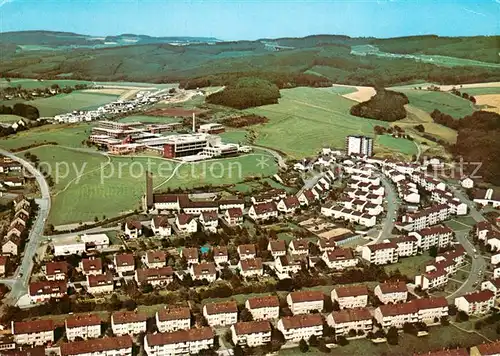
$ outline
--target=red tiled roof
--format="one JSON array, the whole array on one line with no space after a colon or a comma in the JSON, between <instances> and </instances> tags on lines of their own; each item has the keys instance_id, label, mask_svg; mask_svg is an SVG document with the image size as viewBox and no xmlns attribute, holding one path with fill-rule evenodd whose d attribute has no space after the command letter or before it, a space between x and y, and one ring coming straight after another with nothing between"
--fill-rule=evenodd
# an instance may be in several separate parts
<instances>
[{"instance_id":1,"label":"red tiled roof","mask_svg":"<svg viewBox=\"0 0 500 356\"><path fill-rule=\"evenodd\" d=\"M393 282L387 282L379 284L380 289L383 294L395 293L400 292L406 292L408 291L406 283L403 281L395 281Z\"/></svg>"},{"instance_id":2,"label":"red tiled roof","mask_svg":"<svg viewBox=\"0 0 500 356\"><path fill-rule=\"evenodd\" d=\"M417 232L419 235L426 236L437 234L444 234L453 233L452 229L446 226L440 225L435 225L437 226L433 226L425 228Z\"/></svg>"},{"instance_id":3,"label":"red tiled roof","mask_svg":"<svg viewBox=\"0 0 500 356\"><path fill-rule=\"evenodd\" d=\"M254 210L257 215L261 215L267 213L277 211L277 207L275 203L273 202L269 202L267 203L258 203L253 205Z\"/></svg>"},{"instance_id":4,"label":"red tiled roof","mask_svg":"<svg viewBox=\"0 0 500 356\"><path fill-rule=\"evenodd\" d=\"M116 267L133 266L135 266L135 262L134 255L131 253L121 253L123 254L119 254L115 255L115 259Z\"/></svg>"},{"instance_id":5,"label":"red tiled roof","mask_svg":"<svg viewBox=\"0 0 500 356\"><path fill-rule=\"evenodd\" d=\"M140 230L142 228L142 224L139 221L135 220L128 220L126 223L128 229L131 230L136 229Z\"/></svg>"},{"instance_id":6,"label":"red tiled roof","mask_svg":"<svg viewBox=\"0 0 500 356\"><path fill-rule=\"evenodd\" d=\"M440 308L447 307L448 305L446 298L442 297L431 297L433 298L428 298L414 299L412 302L416 304L416 305L419 310L428 309Z\"/></svg>"},{"instance_id":7,"label":"red tiled roof","mask_svg":"<svg viewBox=\"0 0 500 356\"><path fill-rule=\"evenodd\" d=\"M283 200L285 205L287 209L296 208L300 206L300 205L299 201L297 197L293 195L289 196L284 199Z\"/></svg>"},{"instance_id":8,"label":"red tiled roof","mask_svg":"<svg viewBox=\"0 0 500 356\"><path fill-rule=\"evenodd\" d=\"M309 241L305 239L294 239L291 241L292 247L293 245L294 250L308 250L309 248Z\"/></svg>"},{"instance_id":9,"label":"red tiled roof","mask_svg":"<svg viewBox=\"0 0 500 356\"><path fill-rule=\"evenodd\" d=\"M334 289L336 293L339 298L348 297L355 297L364 295L368 295L368 288L364 285L351 285L342 287L337 287Z\"/></svg>"},{"instance_id":10,"label":"red tiled roof","mask_svg":"<svg viewBox=\"0 0 500 356\"><path fill-rule=\"evenodd\" d=\"M46 295L55 293L60 294L58 293L67 294L67 284L65 280L63 281L47 281L31 282L29 286L29 295L31 296Z\"/></svg>"},{"instance_id":11,"label":"red tiled roof","mask_svg":"<svg viewBox=\"0 0 500 356\"><path fill-rule=\"evenodd\" d=\"M256 250L255 245L251 244L248 244L244 245L239 245L237 248L238 252L240 255L245 254L256 254Z\"/></svg>"},{"instance_id":12,"label":"red tiled roof","mask_svg":"<svg viewBox=\"0 0 500 356\"><path fill-rule=\"evenodd\" d=\"M109 273L105 274L93 275L88 275L88 281L89 287L95 287L109 285L113 285L114 281L113 280L113 276Z\"/></svg>"},{"instance_id":13,"label":"red tiled roof","mask_svg":"<svg viewBox=\"0 0 500 356\"><path fill-rule=\"evenodd\" d=\"M154 226L157 227L166 227L170 226L170 225L166 216L165 216L158 215L153 218Z\"/></svg>"},{"instance_id":14,"label":"red tiled roof","mask_svg":"<svg viewBox=\"0 0 500 356\"><path fill-rule=\"evenodd\" d=\"M195 259L197 260L199 255L198 254L198 249L196 248L186 248L186 247L181 251L182 257L183 257L188 260Z\"/></svg>"},{"instance_id":15,"label":"red tiled roof","mask_svg":"<svg viewBox=\"0 0 500 356\"><path fill-rule=\"evenodd\" d=\"M8 261L8 257L6 256L0 256L0 266L6 266Z\"/></svg>"},{"instance_id":16,"label":"red tiled roof","mask_svg":"<svg viewBox=\"0 0 500 356\"><path fill-rule=\"evenodd\" d=\"M146 322L146 321L148 317L146 314L133 311L125 311L121 312L114 312L112 315L113 323L116 324L125 324L129 323Z\"/></svg>"},{"instance_id":17,"label":"red tiled roof","mask_svg":"<svg viewBox=\"0 0 500 356\"><path fill-rule=\"evenodd\" d=\"M339 248L334 250L326 251L327 257L329 261L336 261L341 260L354 259L353 251L349 248L343 249L344 248Z\"/></svg>"},{"instance_id":18,"label":"red tiled roof","mask_svg":"<svg viewBox=\"0 0 500 356\"><path fill-rule=\"evenodd\" d=\"M248 259L242 260L240 261L242 270L244 271L248 271L261 270L263 269L262 259L260 258L250 258L252 259Z\"/></svg>"},{"instance_id":19,"label":"red tiled roof","mask_svg":"<svg viewBox=\"0 0 500 356\"><path fill-rule=\"evenodd\" d=\"M479 291L473 292L463 295L464 298L470 303L474 303L483 302L490 299L494 297L494 293L492 291L488 290L482 290L484 291Z\"/></svg>"},{"instance_id":20,"label":"red tiled roof","mask_svg":"<svg viewBox=\"0 0 500 356\"><path fill-rule=\"evenodd\" d=\"M107 351L125 349L132 349L132 339L127 335L124 336L116 337L108 337L97 339L91 339L83 341L76 341L69 343L63 343L60 348L62 356L68 356L84 354L89 354L102 352Z\"/></svg>"},{"instance_id":21,"label":"red tiled roof","mask_svg":"<svg viewBox=\"0 0 500 356\"><path fill-rule=\"evenodd\" d=\"M151 334L147 334L146 337L147 343L150 347L153 346L169 345L170 344L184 343L190 341L199 341L204 340L213 339L215 335L213 331L210 327L203 327L201 328L193 328L186 330L180 330L172 332Z\"/></svg>"},{"instance_id":22,"label":"red tiled roof","mask_svg":"<svg viewBox=\"0 0 500 356\"><path fill-rule=\"evenodd\" d=\"M102 271L103 266L102 265L102 260L99 258L87 258L82 260L83 269L85 272L96 271Z\"/></svg>"},{"instance_id":23,"label":"red tiled roof","mask_svg":"<svg viewBox=\"0 0 500 356\"><path fill-rule=\"evenodd\" d=\"M231 208L227 210L228 213L230 218L238 218L243 216L243 212L242 212L241 208Z\"/></svg>"},{"instance_id":24,"label":"red tiled roof","mask_svg":"<svg viewBox=\"0 0 500 356\"><path fill-rule=\"evenodd\" d=\"M307 314L303 315L299 315L286 317L281 318L283 325L286 330L303 328L307 327L318 326L323 325L323 320L321 314Z\"/></svg>"},{"instance_id":25,"label":"red tiled roof","mask_svg":"<svg viewBox=\"0 0 500 356\"><path fill-rule=\"evenodd\" d=\"M96 314L86 314L88 315L84 315L70 316L70 317L66 319L66 326L69 328L88 326L100 325L101 321L100 317Z\"/></svg>"},{"instance_id":26,"label":"red tiled roof","mask_svg":"<svg viewBox=\"0 0 500 356\"><path fill-rule=\"evenodd\" d=\"M48 262L46 265L46 275L51 276L56 275L54 274L62 273L67 274L68 270L68 266L67 262L63 261L61 262Z\"/></svg>"},{"instance_id":27,"label":"red tiled roof","mask_svg":"<svg viewBox=\"0 0 500 356\"><path fill-rule=\"evenodd\" d=\"M495 355L500 354L500 340L496 341L479 345L476 346L481 355L487 356L490 355Z\"/></svg>"},{"instance_id":28,"label":"red tiled roof","mask_svg":"<svg viewBox=\"0 0 500 356\"><path fill-rule=\"evenodd\" d=\"M228 250L226 246L218 246L213 248L213 253L214 257L221 256L228 256Z\"/></svg>"},{"instance_id":29,"label":"red tiled roof","mask_svg":"<svg viewBox=\"0 0 500 356\"><path fill-rule=\"evenodd\" d=\"M383 316L393 316L400 315L413 314L418 312L418 309L415 303L411 302L405 302L407 303L391 304L383 305L379 306L379 308Z\"/></svg>"},{"instance_id":30,"label":"red tiled roof","mask_svg":"<svg viewBox=\"0 0 500 356\"><path fill-rule=\"evenodd\" d=\"M294 291L296 292L292 292L288 295L290 296L293 303L297 303L315 301L322 301L324 300L324 296L322 292L320 291Z\"/></svg>"},{"instance_id":31,"label":"red tiled roof","mask_svg":"<svg viewBox=\"0 0 500 356\"><path fill-rule=\"evenodd\" d=\"M247 300L249 304L250 309L255 309L269 307L279 307L279 300L277 296L263 296L261 297L256 297L250 298Z\"/></svg>"},{"instance_id":32,"label":"red tiled roof","mask_svg":"<svg viewBox=\"0 0 500 356\"><path fill-rule=\"evenodd\" d=\"M55 327L53 320L49 319L44 320L36 320L21 322L13 322L13 328L12 332L14 335L27 334L36 333L50 331L54 331Z\"/></svg>"},{"instance_id":33,"label":"red tiled roof","mask_svg":"<svg viewBox=\"0 0 500 356\"><path fill-rule=\"evenodd\" d=\"M193 266L193 270L195 275L199 277L208 276L212 276L216 274L216 268L214 263L210 262L203 262L205 263L200 263Z\"/></svg>"},{"instance_id":34,"label":"red tiled roof","mask_svg":"<svg viewBox=\"0 0 500 356\"><path fill-rule=\"evenodd\" d=\"M213 211L204 211L206 212L202 212L202 216L204 221L207 222L212 221L216 221L218 220L218 216L217 212Z\"/></svg>"},{"instance_id":35,"label":"red tiled roof","mask_svg":"<svg viewBox=\"0 0 500 356\"><path fill-rule=\"evenodd\" d=\"M174 272L171 266L159 268L141 269L136 270L138 282L140 283L144 283L149 281L156 280L169 279L173 277Z\"/></svg>"},{"instance_id":36,"label":"red tiled roof","mask_svg":"<svg viewBox=\"0 0 500 356\"><path fill-rule=\"evenodd\" d=\"M270 240L269 243L270 251L273 252L282 252L286 251L286 244L284 240Z\"/></svg>"},{"instance_id":37,"label":"red tiled roof","mask_svg":"<svg viewBox=\"0 0 500 356\"><path fill-rule=\"evenodd\" d=\"M237 313L238 311L237 305L236 301L225 301L227 302L208 303L204 306L208 315L220 314L227 313Z\"/></svg>"},{"instance_id":38,"label":"red tiled roof","mask_svg":"<svg viewBox=\"0 0 500 356\"><path fill-rule=\"evenodd\" d=\"M177 219L179 223L179 225L185 225L191 222L195 217L194 215L181 213L177 215Z\"/></svg>"},{"instance_id":39,"label":"red tiled roof","mask_svg":"<svg viewBox=\"0 0 500 356\"><path fill-rule=\"evenodd\" d=\"M148 251L146 255L146 259L148 263L165 263L166 261L166 253L167 252L159 250L161 251Z\"/></svg>"},{"instance_id":40,"label":"red tiled roof","mask_svg":"<svg viewBox=\"0 0 500 356\"><path fill-rule=\"evenodd\" d=\"M234 325L234 328L237 335L246 335L256 333L260 333L271 332L271 326L269 322L270 321L251 321L247 322L239 322Z\"/></svg>"},{"instance_id":41,"label":"red tiled roof","mask_svg":"<svg viewBox=\"0 0 500 356\"><path fill-rule=\"evenodd\" d=\"M339 311L335 311L331 314L336 324L338 324L350 322L367 320L371 320L372 316L370 312L367 308L354 308L352 309L346 309Z\"/></svg>"},{"instance_id":42,"label":"red tiled roof","mask_svg":"<svg viewBox=\"0 0 500 356\"><path fill-rule=\"evenodd\" d=\"M392 242L386 242L378 243L370 245L364 245L367 247L373 252L380 250L389 249L396 249L397 247L396 243L391 241Z\"/></svg>"},{"instance_id":43,"label":"red tiled roof","mask_svg":"<svg viewBox=\"0 0 500 356\"><path fill-rule=\"evenodd\" d=\"M159 321L168 321L175 320L190 319L191 315L190 313L190 309L186 307L182 307L178 308L162 309L161 310L157 312Z\"/></svg>"}]
</instances>

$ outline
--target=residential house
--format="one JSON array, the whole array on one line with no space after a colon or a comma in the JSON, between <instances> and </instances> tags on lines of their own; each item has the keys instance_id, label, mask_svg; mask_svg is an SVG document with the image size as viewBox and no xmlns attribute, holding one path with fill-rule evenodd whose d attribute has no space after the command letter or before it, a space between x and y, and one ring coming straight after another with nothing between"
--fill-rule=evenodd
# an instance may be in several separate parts
<instances>
[{"instance_id":1,"label":"residential house","mask_svg":"<svg viewBox=\"0 0 500 356\"><path fill-rule=\"evenodd\" d=\"M22 243L21 238L20 238L16 236L12 236L12 238L8 238L3 242L2 247L2 253L7 255L16 256L20 253L21 243Z\"/></svg>"},{"instance_id":2,"label":"residential house","mask_svg":"<svg viewBox=\"0 0 500 356\"><path fill-rule=\"evenodd\" d=\"M184 247L181 252L181 257L185 259L189 266L190 265L199 263L199 258L198 249L196 248L188 248Z\"/></svg>"},{"instance_id":3,"label":"residential house","mask_svg":"<svg viewBox=\"0 0 500 356\"><path fill-rule=\"evenodd\" d=\"M190 309L186 307L181 307L177 308L164 308L157 312L155 317L156 321L156 326L160 332L170 332L180 330L188 330L191 326L191 318Z\"/></svg>"},{"instance_id":4,"label":"residential house","mask_svg":"<svg viewBox=\"0 0 500 356\"><path fill-rule=\"evenodd\" d=\"M75 341L76 338L88 339L91 338L96 338L100 337L101 333L101 321L100 317L96 314L89 314L85 315L77 315L69 316L65 321L66 336L69 341Z\"/></svg>"},{"instance_id":5,"label":"residential house","mask_svg":"<svg viewBox=\"0 0 500 356\"><path fill-rule=\"evenodd\" d=\"M80 268L85 276L92 275L97 275L102 274L103 268L102 264L102 260L99 258L92 257L90 258L86 258L81 261L79 265Z\"/></svg>"},{"instance_id":6,"label":"residential house","mask_svg":"<svg viewBox=\"0 0 500 356\"><path fill-rule=\"evenodd\" d=\"M389 264L398 262L398 256L397 252L398 248L397 244L394 242L384 242L368 245L363 245L361 257L365 260L369 262L370 264L381 265Z\"/></svg>"},{"instance_id":7,"label":"residential house","mask_svg":"<svg viewBox=\"0 0 500 356\"><path fill-rule=\"evenodd\" d=\"M364 333L371 331L373 326L372 323L372 316L370 312L367 308L354 308L352 309L346 309L339 311L335 311L328 315L327 319L327 324L335 330L335 336L343 335L347 335L351 329L357 332L361 331Z\"/></svg>"},{"instance_id":8,"label":"residential house","mask_svg":"<svg viewBox=\"0 0 500 356\"><path fill-rule=\"evenodd\" d=\"M358 259L354 257L352 250L349 248L344 249L342 248L337 248L337 249L326 251L322 254L322 259L328 267L328 268L338 270L343 270L347 268L354 267L359 263Z\"/></svg>"},{"instance_id":9,"label":"residential house","mask_svg":"<svg viewBox=\"0 0 500 356\"><path fill-rule=\"evenodd\" d=\"M105 273L107 274L93 275L87 275L88 291L92 295L99 294L112 293L114 289L114 282L113 277L111 273Z\"/></svg>"},{"instance_id":10,"label":"residential house","mask_svg":"<svg viewBox=\"0 0 500 356\"><path fill-rule=\"evenodd\" d=\"M314 312L321 312L324 307L324 294L320 291L296 291L288 294L286 299L290 309L294 315L301 314L308 314Z\"/></svg>"},{"instance_id":11,"label":"residential house","mask_svg":"<svg viewBox=\"0 0 500 356\"><path fill-rule=\"evenodd\" d=\"M203 316L207 319L208 325L212 327L219 326L227 326L235 324L237 322L238 312L237 303L234 301L225 301L227 302L208 303L203 306Z\"/></svg>"},{"instance_id":12,"label":"residential house","mask_svg":"<svg viewBox=\"0 0 500 356\"><path fill-rule=\"evenodd\" d=\"M159 356L182 355L194 355L198 354L202 351L212 348L214 344L214 339L215 335L213 331L210 327L202 327L163 333L147 334L144 340L144 349L147 356Z\"/></svg>"},{"instance_id":13,"label":"residential house","mask_svg":"<svg viewBox=\"0 0 500 356\"><path fill-rule=\"evenodd\" d=\"M308 206L314 203L319 197L319 196L309 189L306 189L302 191L302 192L298 197L298 198L300 205L304 206Z\"/></svg>"},{"instance_id":14,"label":"residential house","mask_svg":"<svg viewBox=\"0 0 500 356\"><path fill-rule=\"evenodd\" d=\"M8 261L8 257L6 256L0 256L0 276L5 276L7 269Z\"/></svg>"},{"instance_id":15,"label":"residential house","mask_svg":"<svg viewBox=\"0 0 500 356\"><path fill-rule=\"evenodd\" d=\"M278 218L278 212L277 207L275 202L271 201L271 202L253 204L248 211L248 216L255 221L265 221L274 218Z\"/></svg>"},{"instance_id":16,"label":"residential house","mask_svg":"<svg viewBox=\"0 0 500 356\"><path fill-rule=\"evenodd\" d=\"M241 226L243 222L243 212L241 208L230 208L224 212L224 219L229 226Z\"/></svg>"},{"instance_id":17,"label":"residential house","mask_svg":"<svg viewBox=\"0 0 500 356\"><path fill-rule=\"evenodd\" d=\"M417 238L418 242L419 249L424 251L428 250L432 247L443 248L448 246L452 243L454 235L453 230L446 226L441 225L437 225L422 229L418 231L410 232L409 235Z\"/></svg>"},{"instance_id":18,"label":"residential house","mask_svg":"<svg viewBox=\"0 0 500 356\"><path fill-rule=\"evenodd\" d=\"M429 324L440 323L441 318L449 316L449 307L446 298L442 297L433 297L431 298L425 298L415 299L410 301L415 304L418 310L418 321L423 322Z\"/></svg>"},{"instance_id":19,"label":"residential house","mask_svg":"<svg viewBox=\"0 0 500 356\"><path fill-rule=\"evenodd\" d=\"M207 212L202 212L202 213L199 218L199 221L205 232L206 231L214 233L217 232L218 222L218 216L217 212L213 211L205 211Z\"/></svg>"},{"instance_id":20,"label":"residential house","mask_svg":"<svg viewBox=\"0 0 500 356\"><path fill-rule=\"evenodd\" d=\"M286 255L284 256L279 256L275 261L275 268L278 273L291 275L290 274L298 273L302 268L302 263L300 259L300 257L295 257Z\"/></svg>"},{"instance_id":21,"label":"residential house","mask_svg":"<svg viewBox=\"0 0 500 356\"><path fill-rule=\"evenodd\" d=\"M255 347L265 345L271 341L271 324L265 320L257 321L239 322L231 326L230 330L231 330L233 345L237 345L249 347Z\"/></svg>"},{"instance_id":22,"label":"residential house","mask_svg":"<svg viewBox=\"0 0 500 356\"><path fill-rule=\"evenodd\" d=\"M172 232L172 230L171 225L170 225L166 216L157 215L152 218L151 223L151 228L154 234L159 237L163 238L171 236Z\"/></svg>"},{"instance_id":23,"label":"residential house","mask_svg":"<svg viewBox=\"0 0 500 356\"><path fill-rule=\"evenodd\" d=\"M206 280L209 282L215 282L217 278L215 264L211 262L205 262L197 264L191 265L190 269L190 273L192 277L193 280Z\"/></svg>"},{"instance_id":24,"label":"residential house","mask_svg":"<svg viewBox=\"0 0 500 356\"><path fill-rule=\"evenodd\" d=\"M323 333L323 319L321 314L307 314L305 315L295 315L281 318L277 324L277 329L282 332L286 341L297 343L301 340L309 340L310 336L322 337Z\"/></svg>"},{"instance_id":25,"label":"residential house","mask_svg":"<svg viewBox=\"0 0 500 356\"><path fill-rule=\"evenodd\" d=\"M286 214L292 214L296 212L296 210L300 208L300 204L299 200L296 196L292 195L283 199L277 204L277 208L279 212Z\"/></svg>"},{"instance_id":26,"label":"residential house","mask_svg":"<svg viewBox=\"0 0 500 356\"><path fill-rule=\"evenodd\" d=\"M245 302L245 306L250 312L254 320L262 320L277 319L279 316L279 312L280 308L279 304L279 300L277 296L263 296L261 297L254 297L250 298Z\"/></svg>"},{"instance_id":27,"label":"residential house","mask_svg":"<svg viewBox=\"0 0 500 356\"><path fill-rule=\"evenodd\" d=\"M76 341L69 343L62 343L60 347L60 352L61 356L90 356L88 355L97 356L132 356L132 349L133 343L131 338L127 335L123 336L109 337L80 341Z\"/></svg>"},{"instance_id":28,"label":"residential house","mask_svg":"<svg viewBox=\"0 0 500 356\"><path fill-rule=\"evenodd\" d=\"M124 231L126 236L129 238L137 238L142 235L142 225L139 221L135 220L129 220L125 222L125 227Z\"/></svg>"},{"instance_id":29,"label":"residential house","mask_svg":"<svg viewBox=\"0 0 500 356\"><path fill-rule=\"evenodd\" d=\"M51 299L59 299L66 295L67 295L67 285L66 280L58 280L54 281L47 281L31 282L29 285L29 295L31 303L41 303L49 301Z\"/></svg>"},{"instance_id":30,"label":"residential house","mask_svg":"<svg viewBox=\"0 0 500 356\"><path fill-rule=\"evenodd\" d=\"M286 242L283 240L270 240L268 244L267 250L270 251L274 259L278 258L277 257L286 255L287 250L286 247Z\"/></svg>"},{"instance_id":31,"label":"residential house","mask_svg":"<svg viewBox=\"0 0 500 356\"><path fill-rule=\"evenodd\" d=\"M408 257L417 255L418 251L418 239L414 236L408 235L405 235L392 239L392 242L396 243L397 247L396 250L396 254L400 257Z\"/></svg>"},{"instance_id":32,"label":"residential house","mask_svg":"<svg viewBox=\"0 0 500 356\"><path fill-rule=\"evenodd\" d=\"M135 270L135 259L133 254L131 253L122 253L120 254L116 254L114 257L114 261L115 271L119 274L117 275L122 276L125 274L130 274L134 272Z\"/></svg>"},{"instance_id":33,"label":"residential house","mask_svg":"<svg viewBox=\"0 0 500 356\"><path fill-rule=\"evenodd\" d=\"M48 262L45 266L45 275L47 280L50 281L62 281L67 279L68 267L68 266L67 262L63 261L59 262Z\"/></svg>"},{"instance_id":34,"label":"residential house","mask_svg":"<svg viewBox=\"0 0 500 356\"><path fill-rule=\"evenodd\" d=\"M214 262L218 265L228 263L228 250L226 246L218 246L220 247L215 247L213 248L213 252Z\"/></svg>"},{"instance_id":35,"label":"residential house","mask_svg":"<svg viewBox=\"0 0 500 356\"><path fill-rule=\"evenodd\" d=\"M320 252L324 253L326 251L330 251L334 250L337 246L335 239L331 238L330 239L326 238L319 238L317 243L319 248Z\"/></svg>"},{"instance_id":36,"label":"residential house","mask_svg":"<svg viewBox=\"0 0 500 356\"><path fill-rule=\"evenodd\" d=\"M145 265L149 268L160 268L165 267L166 263L166 253L165 251L157 250L147 251L146 255L144 257L144 261Z\"/></svg>"},{"instance_id":37,"label":"residential house","mask_svg":"<svg viewBox=\"0 0 500 356\"><path fill-rule=\"evenodd\" d=\"M438 288L445 286L448 282L449 278L447 271L443 268L437 268L433 265L427 265L425 272L419 275L415 276L415 286L421 287L421 290L430 290Z\"/></svg>"},{"instance_id":38,"label":"residential house","mask_svg":"<svg viewBox=\"0 0 500 356\"><path fill-rule=\"evenodd\" d=\"M256 257L256 249L255 245L251 244L248 244L244 245L238 245L237 250L240 260L248 259L252 259Z\"/></svg>"},{"instance_id":39,"label":"residential house","mask_svg":"<svg viewBox=\"0 0 500 356\"><path fill-rule=\"evenodd\" d=\"M294 239L290 241L289 246L290 254L293 255L307 256L309 253L309 241L305 239Z\"/></svg>"},{"instance_id":40,"label":"residential house","mask_svg":"<svg viewBox=\"0 0 500 356\"><path fill-rule=\"evenodd\" d=\"M348 309L366 307L368 303L368 288L364 285L351 285L349 286L337 287L333 289L331 293L331 297L332 301L337 302L340 309Z\"/></svg>"},{"instance_id":41,"label":"residential house","mask_svg":"<svg viewBox=\"0 0 500 356\"><path fill-rule=\"evenodd\" d=\"M20 322L11 321L11 330L14 340L17 345L43 345L54 342L54 332L55 328L54 321L50 319L46 319L42 320L36 320Z\"/></svg>"},{"instance_id":42,"label":"residential house","mask_svg":"<svg viewBox=\"0 0 500 356\"><path fill-rule=\"evenodd\" d=\"M418 308L414 303L410 302L395 304L388 304L382 305L375 309L374 313L374 317L377 321L384 328L388 328L393 327L402 328L405 323L413 323L418 322Z\"/></svg>"},{"instance_id":43,"label":"residential house","mask_svg":"<svg viewBox=\"0 0 500 356\"><path fill-rule=\"evenodd\" d=\"M455 298L455 305L457 309L463 311L469 315L480 315L488 313L494 305L495 301L495 293L487 289L485 290L472 292L459 297Z\"/></svg>"},{"instance_id":44,"label":"residential house","mask_svg":"<svg viewBox=\"0 0 500 356\"><path fill-rule=\"evenodd\" d=\"M392 281L390 282L381 283L375 287L374 292L375 296L384 304L405 302L408 297L408 289L406 283L402 281Z\"/></svg>"},{"instance_id":45,"label":"residential house","mask_svg":"<svg viewBox=\"0 0 500 356\"><path fill-rule=\"evenodd\" d=\"M135 311L125 311L121 312L113 312L111 319L111 325L113 333L118 336L129 335L137 335L141 333L145 333L147 329L147 322L148 316L143 313L139 313Z\"/></svg>"},{"instance_id":46,"label":"residential house","mask_svg":"<svg viewBox=\"0 0 500 356\"><path fill-rule=\"evenodd\" d=\"M176 218L175 223L178 230L181 234L186 234L193 233L197 231L197 223L195 217L195 215L181 213L176 216Z\"/></svg>"},{"instance_id":47,"label":"residential house","mask_svg":"<svg viewBox=\"0 0 500 356\"><path fill-rule=\"evenodd\" d=\"M262 259L260 258L250 258L248 259L244 259L239 261L238 267L242 276L246 278L258 277L263 275L263 268Z\"/></svg>"},{"instance_id":48,"label":"residential house","mask_svg":"<svg viewBox=\"0 0 500 356\"><path fill-rule=\"evenodd\" d=\"M173 276L174 272L171 266L166 267L145 269L140 269L136 270L135 275L135 281L140 285L144 285L149 284L154 287L163 286L167 285L173 281Z\"/></svg>"}]
</instances>

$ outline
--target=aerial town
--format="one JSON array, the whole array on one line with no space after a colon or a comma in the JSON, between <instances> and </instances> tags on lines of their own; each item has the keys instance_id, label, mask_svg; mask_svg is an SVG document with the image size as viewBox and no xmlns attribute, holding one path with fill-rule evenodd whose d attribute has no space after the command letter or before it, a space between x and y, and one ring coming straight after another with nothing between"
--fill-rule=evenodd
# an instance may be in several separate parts
<instances>
[{"instance_id":1,"label":"aerial town","mask_svg":"<svg viewBox=\"0 0 500 356\"><path fill-rule=\"evenodd\" d=\"M74 24L61 24L62 31L31 30L19 15L42 17L34 28L48 28L55 14L89 14L90 4L25 4L0 0L0 245L0 356L78 356L265 355L500 356L500 65L498 61L498 4L459 1L452 5L431 4L425 9L397 0L389 2L284 2L295 26L309 29L282 37L261 11L281 19L276 6L260 1L235 5L223 0L224 12L214 4L189 3L167 4L146 0L139 6L123 2L115 17L140 23L145 33L165 33L164 20L193 35L175 16L188 13L220 23L207 37L156 37L144 34L96 35L102 32L116 33L113 16L71 20ZM470 25L466 32L450 32L435 24L401 30L403 17L421 22L431 13L445 13ZM366 13L388 23L386 27L371 19L370 31L346 30L354 17ZM108 5L96 1L91 9L107 15ZM379 15L384 6L391 6L392 15ZM221 17L221 12L238 18L240 23ZM312 8L318 16L315 20L306 19ZM348 35L315 35L327 31Z\"/></svg>"}]
</instances>

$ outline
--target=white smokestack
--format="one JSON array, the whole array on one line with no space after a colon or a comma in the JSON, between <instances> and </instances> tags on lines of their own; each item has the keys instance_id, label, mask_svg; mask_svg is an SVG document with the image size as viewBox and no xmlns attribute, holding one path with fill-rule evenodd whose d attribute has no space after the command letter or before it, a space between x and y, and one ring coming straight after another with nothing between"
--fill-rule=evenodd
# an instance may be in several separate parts
<instances>
[{"instance_id":1,"label":"white smokestack","mask_svg":"<svg viewBox=\"0 0 500 356\"><path fill-rule=\"evenodd\" d=\"M194 134L196 131L195 117L195 113L193 111L192 118L192 130Z\"/></svg>"}]
</instances>

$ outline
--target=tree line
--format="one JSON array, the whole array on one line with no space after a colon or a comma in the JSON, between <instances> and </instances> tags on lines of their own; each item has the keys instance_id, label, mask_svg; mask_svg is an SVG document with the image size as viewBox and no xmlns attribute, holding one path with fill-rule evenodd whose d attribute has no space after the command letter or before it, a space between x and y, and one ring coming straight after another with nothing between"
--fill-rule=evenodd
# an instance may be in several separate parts
<instances>
[{"instance_id":1,"label":"tree line","mask_svg":"<svg viewBox=\"0 0 500 356\"><path fill-rule=\"evenodd\" d=\"M15 115L23 117L30 120L35 120L40 117L38 109L34 106L22 103L15 103L12 107L4 105L0 105L0 115Z\"/></svg>"}]
</instances>

